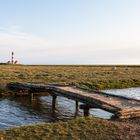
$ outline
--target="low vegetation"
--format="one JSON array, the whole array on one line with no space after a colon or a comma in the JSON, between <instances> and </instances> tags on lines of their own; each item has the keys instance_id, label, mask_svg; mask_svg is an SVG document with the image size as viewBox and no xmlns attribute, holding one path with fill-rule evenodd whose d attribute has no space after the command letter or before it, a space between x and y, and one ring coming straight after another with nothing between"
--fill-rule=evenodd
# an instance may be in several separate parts
<instances>
[{"instance_id":1,"label":"low vegetation","mask_svg":"<svg viewBox=\"0 0 140 140\"><path fill-rule=\"evenodd\" d=\"M129 87L140 86L140 66L91 66L42 66L37 66L15 65L0 65L0 83L1 85L12 82L41 82L57 84L69 84L86 87L87 88L101 90L99 89L120 88L125 88ZM111 121L103 120L95 118L79 118L65 122L60 122L52 123L37 125L24 126L3 131L0 132L0 139L3 140L36 140L85 140L127 140L139 140L140 138L139 129L140 131L140 126L134 123L125 122ZM3 88L0 88L0 95L3 96L8 95L4 90ZM137 121L140 123L140 120Z\"/></svg>"},{"instance_id":2,"label":"low vegetation","mask_svg":"<svg viewBox=\"0 0 140 140\"><path fill-rule=\"evenodd\" d=\"M116 66L118 67L112 66L83 66L58 66L44 66L36 66L16 65L0 65L0 83L19 82L40 82L66 84L70 84L74 85L81 86L93 89L102 89L117 88L121 88L139 86L140 84L140 66Z\"/></svg>"},{"instance_id":3,"label":"low vegetation","mask_svg":"<svg viewBox=\"0 0 140 140\"><path fill-rule=\"evenodd\" d=\"M64 122L50 123L46 124L38 125L23 126L19 128L15 128L0 132L0 138L6 140L12 140L10 139L17 140L135 140L133 139L138 140L140 136L139 132L139 128L135 129L136 128L131 129L132 126L117 122L114 122L103 120L92 118L77 118L77 119Z\"/></svg>"}]
</instances>

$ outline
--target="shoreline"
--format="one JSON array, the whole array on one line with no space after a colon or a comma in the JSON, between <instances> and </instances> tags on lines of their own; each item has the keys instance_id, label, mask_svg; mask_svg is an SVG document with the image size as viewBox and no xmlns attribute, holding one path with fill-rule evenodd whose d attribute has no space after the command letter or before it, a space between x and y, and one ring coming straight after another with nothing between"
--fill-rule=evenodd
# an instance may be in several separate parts
<instances>
[{"instance_id":1,"label":"shoreline","mask_svg":"<svg viewBox=\"0 0 140 140\"><path fill-rule=\"evenodd\" d=\"M7 98L15 96L12 94L11 95L12 91L10 93L8 90L9 94L3 94L1 97L1 98L4 97L6 98L7 96ZM7 91L6 86L8 84L0 84L0 89L3 90L3 93L6 89ZM26 95L27 97L28 95L28 94L24 93L19 96L21 97ZM35 94L38 96L42 95L41 96L44 94L40 93ZM111 119L109 119L109 121L114 121ZM132 87L130 88L134 88L136 87ZM66 120L64 121L68 121L70 120ZM35 125L39 125L37 124L39 123L35 124ZM20 127L20 126L16 126L19 127ZM45 93L45 95L46 95L46 94ZM97 118L98 120L98 117ZM104 120L104 119L103 118L103 120ZM105 118L105 120L106 120L106 119ZM107 118L107 120L108 120L108 119ZM46 124L46 123L45 122L45 124ZM27 126L28 126L28 125L27 124ZM22 127L23 126L21 126L21 127Z\"/></svg>"},{"instance_id":2,"label":"shoreline","mask_svg":"<svg viewBox=\"0 0 140 140\"><path fill-rule=\"evenodd\" d=\"M126 68L126 66L117 66L117 69L113 70L114 66L82 66L42 66L12 65L0 65L0 93L1 97L8 97L13 95L12 92L7 91L7 93L4 93L5 89L7 83L16 82L24 83L27 82L44 82L52 84L70 84L96 90L111 89L118 89L136 87L140 87L140 66L133 66ZM95 117L88 119L84 118L69 120L65 122L59 122L41 125L41 126L37 124L32 126L27 126L10 129L4 131L0 131L0 136L4 139L19 139L21 138L26 139L30 139L43 138L46 140L50 138L54 140L56 139L55 135L61 140L65 138L70 139L80 139L82 135L83 139L88 137L88 138L92 137L96 139L100 137L99 134L103 133L104 138L111 140L117 138L121 140L126 139L132 139L135 137L139 138L140 137L139 133L140 127L136 124L140 124L140 119L115 121L101 120ZM128 138L126 135L123 130L127 131ZM56 126L59 126L59 131ZM89 126L93 123L92 127ZM48 132L46 135L46 131Z\"/></svg>"},{"instance_id":3,"label":"shoreline","mask_svg":"<svg viewBox=\"0 0 140 140\"><path fill-rule=\"evenodd\" d=\"M87 84L83 85L79 84L77 85L78 84L75 85L74 83L74 86L78 86L89 89L94 90L101 91L99 90L104 90L117 89L123 89L132 88L136 88L140 87L140 85L136 85L134 84L130 85L130 84L127 86L122 86L118 87L120 86L114 86L117 88L112 88L114 87L106 83L107 86L104 86L103 88L103 85L100 89L98 88L91 88L91 84L90 86L87 86ZM6 88L7 84L10 84L8 83L0 83L0 93L1 97L4 96L2 97L13 96L11 95L12 91L11 91ZM37 95L40 94L38 95L43 95L41 93L37 93ZM119 85L122 83L118 83ZM26 92L25 95L27 95ZM27 83L25 82L24 82L23 83ZM23 82L19 82L21 83ZM29 83L31 83L30 81ZM53 84L52 82L51 84ZM56 84L55 82L54 84ZM68 82L67 84L69 84Z\"/></svg>"},{"instance_id":4,"label":"shoreline","mask_svg":"<svg viewBox=\"0 0 140 140\"><path fill-rule=\"evenodd\" d=\"M61 121L52 123L48 123L31 125L27 125L15 128L8 129L3 131L0 131L0 138L7 139L41 139L50 140L75 139L73 140L79 139L83 139L84 137L84 140L89 139L87 140L97 139L101 140L104 139L113 140L117 139L122 140L138 139L140 135L139 136L139 132L140 126L132 123L117 121L110 121L102 119L100 119L92 117L82 118L83 117L78 117L78 118L66 121Z\"/></svg>"}]
</instances>

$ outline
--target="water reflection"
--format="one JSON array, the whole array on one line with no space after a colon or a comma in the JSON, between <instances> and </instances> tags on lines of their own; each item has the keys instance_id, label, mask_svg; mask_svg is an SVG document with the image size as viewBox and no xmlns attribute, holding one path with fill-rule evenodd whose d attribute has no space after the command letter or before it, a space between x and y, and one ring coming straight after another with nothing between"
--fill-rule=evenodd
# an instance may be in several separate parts
<instances>
[{"instance_id":1,"label":"water reflection","mask_svg":"<svg viewBox=\"0 0 140 140\"><path fill-rule=\"evenodd\" d=\"M104 90L102 91L106 92L110 94L119 95L130 98L140 100L140 89L138 86L137 88L133 88L121 89L116 89Z\"/></svg>"},{"instance_id":2,"label":"water reflection","mask_svg":"<svg viewBox=\"0 0 140 140\"><path fill-rule=\"evenodd\" d=\"M70 119L76 116L76 115L81 116L83 115L82 109L77 112L75 112L75 101L67 99L62 97L58 97L58 103L57 108L56 110L52 110L52 104L51 106L52 101L52 97L50 96L36 96L32 102L28 96L25 96L21 97L4 99L0 99L0 129L3 129L11 127L15 127L27 124L31 124L45 122L52 122L60 120L65 120ZM100 111L96 109L92 109L90 112L90 113L96 115L94 116L99 116L105 118L110 118L110 114L106 112L100 110Z\"/></svg>"},{"instance_id":3,"label":"water reflection","mask_svg":"<svg viewBox=\"0 0 140 140\"><path fill-rule=\"evenodd\" d=\"M35 96L33 101L31 102L30 98L28 96L24 96L22 97L10 98L4 99L0 99L0 129L7 129L5 128L15 127L23 125L30 124L48 122L52 122L60 120L65 120L74 118L76 115L80 116L84 116L82 110L79 110L79 112L75 112L75 101L65 98L61 97L57 97L58 103L56 110L52 110L52 97L50 96ZM140 101L140 88L130 88L128 89L121 89L107 90L103 90L106 92L112 94L119 95L131 98L139 99ZM96 109L91 109L89 114L102 118L109 119L113 114L107 112L102 110Z\"/></svg>"}]
</instances>

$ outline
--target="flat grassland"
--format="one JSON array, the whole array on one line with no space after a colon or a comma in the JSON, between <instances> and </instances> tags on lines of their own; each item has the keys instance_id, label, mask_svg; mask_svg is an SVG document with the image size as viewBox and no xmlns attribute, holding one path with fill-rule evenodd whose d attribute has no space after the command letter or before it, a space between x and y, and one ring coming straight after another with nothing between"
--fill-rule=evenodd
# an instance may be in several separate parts
<instances>
[{"instance_id":1,"label":"flat grassland","mask_svg":"<svg viewBox=\"0 0 140 140\"><path fill-rule=\"evenodd\" d=\"M63 84L69 84L76 85L98 90L102 89L117 88L124 88L129 87L140 86L140 66L94 66L90 65L86 66L80 66L76 65L70 66L44 66L18 65L0 65L0 84L3 84L11 82L41 82ZM140 119L124 121L111 121L103 120L92 117L93 118L79 118L65 122L60 122L38 125L22 126L24 127L15 128L0 132L0 139L5 140L38 140L98 140L140 140L140 134L139 132L140 128Z\"/></svg>"},{"instance_id":2,"label":"flat grassland","mask_svg":"<svg viewBox=\"0 0 140 140\"><path fill-rule=\"evenodd\" d=\"M65 84L69 84L87 87L93 89L100 89L119 88L132 87L136 86L140 86L140 66L97 66L87 65L83 66L77 65L48 65L19 65L0 65L0 83L19 82L43 82L50 83Z\"/></svg>"}]
</instances>

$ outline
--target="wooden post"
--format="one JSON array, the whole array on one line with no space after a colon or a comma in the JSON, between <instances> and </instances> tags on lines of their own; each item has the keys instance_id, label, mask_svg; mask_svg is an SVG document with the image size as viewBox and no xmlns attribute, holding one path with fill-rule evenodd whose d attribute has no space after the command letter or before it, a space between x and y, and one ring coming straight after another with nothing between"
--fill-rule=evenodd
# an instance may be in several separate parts
<instances>
[{"instance_id":1,"label":"wooden post","mask_svg":"<svg viewBox=\"0 0 140 140\"><path fill-rule=\"evenodd\" d=\"M31 100L33 100L33 93L31 91L30 96Z\"/></svg>"},{"instance_id":2,"label":"wooden post","mask_svg":"<svg viewBox=\"0 0 140 140\"><path fill-rule=\"evenodd\" d=\"M83 112L85 117L89 116L89 112L90 106L86 105L87 104L82 104L81 106L80 104L80 109L83 109Z\"/></svg>"},{"instance_id":3,"label":"wooden post","mask_svg":"<svg viewBox=\"0 0 140 140\"><path fill-rule=\"evenodd\" d=\"M19 90L14 90L13 93L14 98L18 97L17 96L17 93L19 93Z\"/></svg>"},{"instance_id":4,"label":"wooden post","mask_svg":"<svg viewBox=\"0 0 140 140\"><path fill-rule=\"evenodd\" d=\"M14 92L14 98L16 98L17 94L18 93Z\"/></svg>"},{"instance_id":5,"label":"wooden post","mask_svg":"<svg viewBox=\"0 0 140 140\"><path fill-rule=\"evenodd\" d=\"M57 105L57 96L56 95L52 95L52 109L55 110Z\"/></svg>"},{"instance_id":6,"label":"wooden post","mask_svg":"<svg viewBox=\"0 0 140 140\"><path fill-rule=\"evenodd\" d=\"M86 108L82 111L84 111L84 115L85 117L89 116L89 108Z\"/></svg>"},{"instance_id":7,"label":"wooden post","mask_svg":"<svg viewBox=\"0 0 140 140\"><path fill-rule=\"evenodd\" d=\"M78 114L79 109L78 102L79 101L75 101L75 116L79 115Z\"/></svg>"},{"instance_id":8,"label":"wooden post","mask_svg":"<svg viewBox=\"0 0 140 140\"><path fill-rule=\"evenodd\" d=\"M29 97L30 95L30 99L32 102L33 98L33 92L32 91L28 91Z\"/></svg>"}]
</instances>

